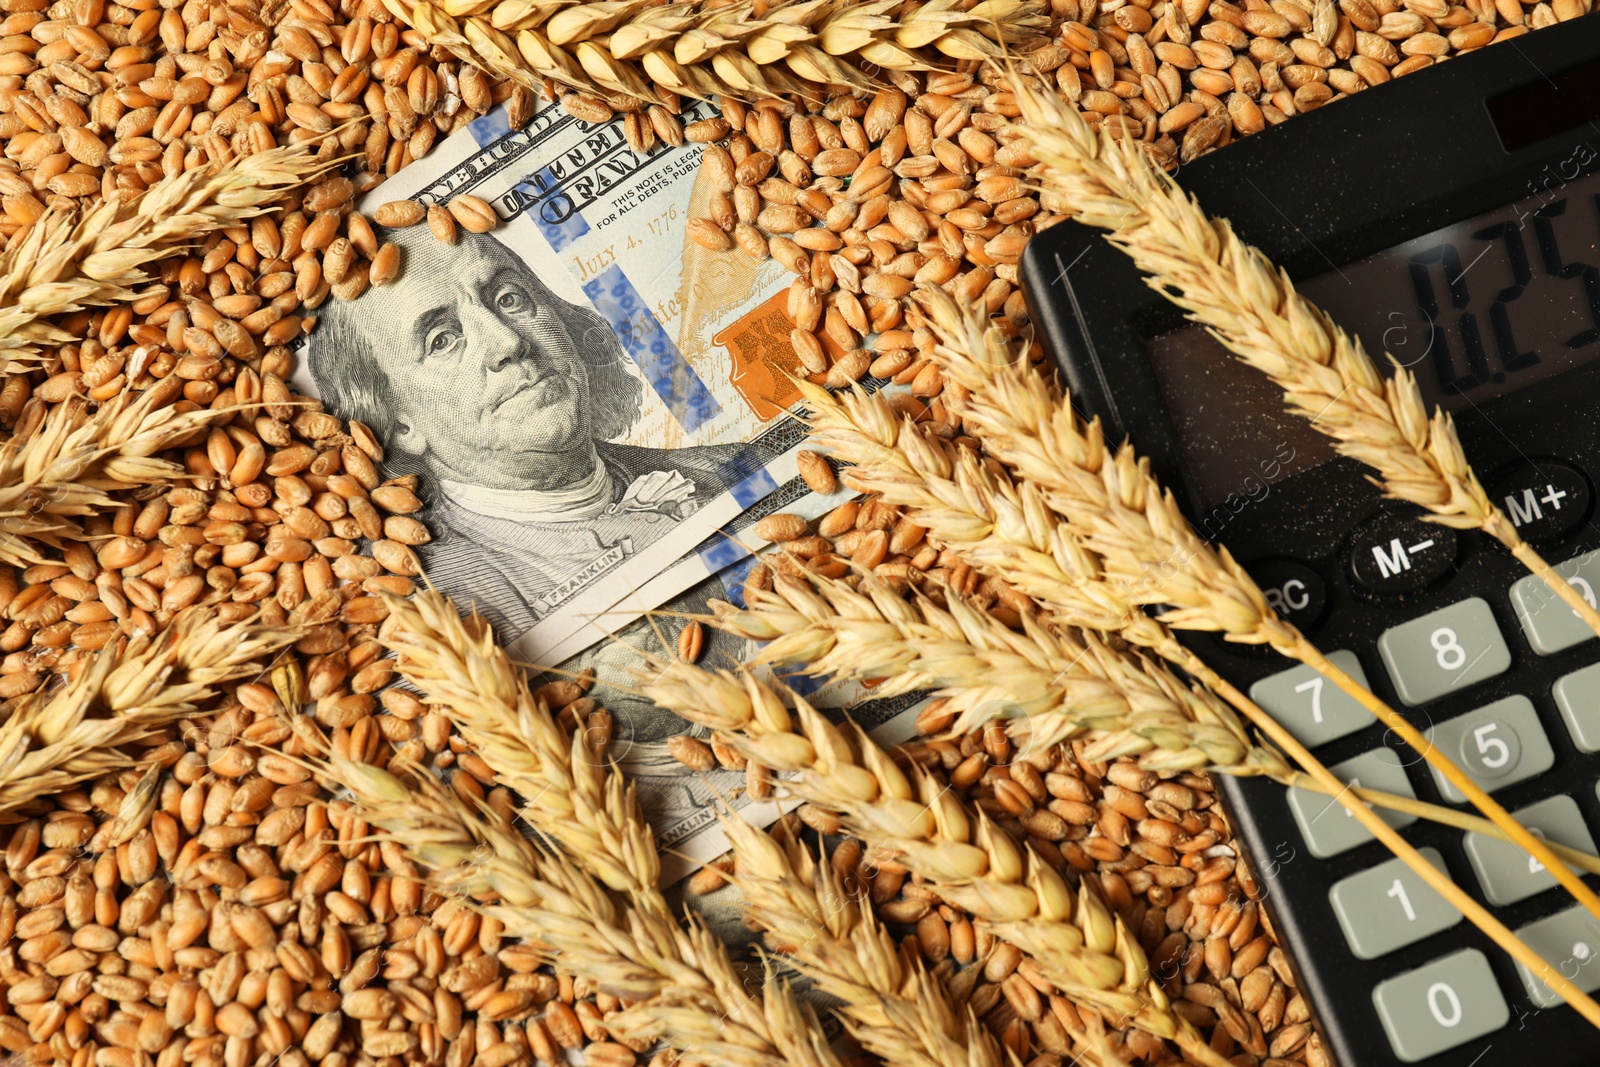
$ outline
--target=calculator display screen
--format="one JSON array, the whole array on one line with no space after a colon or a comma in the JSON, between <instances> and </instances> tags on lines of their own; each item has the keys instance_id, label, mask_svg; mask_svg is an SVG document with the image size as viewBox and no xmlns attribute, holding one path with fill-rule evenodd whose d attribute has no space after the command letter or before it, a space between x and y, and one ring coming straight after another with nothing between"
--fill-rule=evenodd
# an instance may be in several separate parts
<instances>
[{"instance_id":1,"label":"calculator display screen","mask_svg":"<svg viewBox=\"0 0 1600 1067\"><path fill-rule=\"evenodd\" d=\"M1387 365L1386 353L1414 373L1426 403L1450 410L1466 409L1600 358L1600 171L1576 176L1595 160L1594 150L1582 145L1570 160L1549 167L1529 183L1533 196L1454 224L1298 283L1296 288L1359 338L1380 365ZM1334 454L1304 420L1284 415L1281 396L1261 375L1233 359L1201 327L1191 326L1152 338L1148 352L1178 440L1185 475L1207 509L1250 489L1248 478L1275 480L1333 458ZM1271 461L1285 450L1294 454L1291 460Z\"/></svg>"}]
</instances>

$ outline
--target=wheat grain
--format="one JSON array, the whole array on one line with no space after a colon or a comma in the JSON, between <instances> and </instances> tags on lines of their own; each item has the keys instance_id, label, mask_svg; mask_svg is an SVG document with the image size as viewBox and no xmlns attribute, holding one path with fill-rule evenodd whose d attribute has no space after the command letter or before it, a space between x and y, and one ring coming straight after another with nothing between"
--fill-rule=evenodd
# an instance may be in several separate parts
<instances>
[{"instance_id":1,"label":"wheat grain","mask_svg":"<svg viewBox=\"0 0 1600 1067\"><path fill-rule=\"evenodd\" d=\"M1432 520L1451 527L1480 529L1504 544L1600 635L1600 612L1545 562L1490 499L1467 461L1450 415L1436 408L1430 416L1413 374L1396 363L1388 380L1381 375L1361 342L1297 292L1289 278L1262 253L1240 239L1226 220L1212 218L1131 140L1112 139L1089 128L1075 109L1017 76L1011 80L1044 188L1056 193L1078 220L1101 229L1149 275L1147 283L1185 310L1191 320L1205 326L1241 360L1271 377L1283 391L1287 406L1333 440L1338 451L1375 469L1386 496L1425 508Z\"/></svg>"},{"instance_id":2,"label":"wheat grain","mask_svg":"<svg viewBox=\"0 0 1600 1067\"><path fill-rule=\"evenodd\" d=\"M352 789L368 822L387 831L410 858L428 870L438 889L472 898L483 913L502 923L506 932L553 956L563 969L596 982L601 991L635 1004L606 1020L607 1030L624 1038L659 1039L693 1054L696 1061L720 1067L777 1067L786 1063L833 1067L837 1063L814 1016L769 974L761 1000L746 994L721 942L691 915L687 931L666 917L640 911L626 895L615 897L567 856L542 852L491 807L476 811L426 772L413 768L409 778L335 758L328 764L328 775Z\"/></svg>"},{"instance_id":3,"label":"wheat grain","mask_svg":"<svg viewBox=\"0 0 1600 1067\"><path fill-rule=\"evenodd\" d=\"M391 13L435 44L495 75L538 90L547 80L576 90L661 104L675 103L677 96L758 99L789 93L816 96L824 86L867 87L882 83L870 68L901 72L930 69L955 61L989 59L1043 30L1048 20L1033 0L984 0L969 9L954 0L937 0L916 6L893 0L854 3L826 0L775 4L760 15L748 4L720 5L691 2L619 9L613 4L512 0L459 7L459 18L438 3L384 0Z\"/></svg>"},{"instance_id":4,"label":"wheat grain","mask_svg":"<svg viewBox=\"0 0 1600 1067\"><path fill-rule=\"evenodd\" d=\"M156 260L183 252L198 239L269 210L270 203L328 166L307 149L293 147L268 150L235 160L223 166L200 167L165 178L140 195L103 200L76 219L51 211L0 255L0 298L7 304L0 312L0 353L16 360L38 355L39 346L74 342L75 335L43 320L51 316L134 298L134 287L151 280L144 268Z\"/></svg>"},{"instance_id":5,"label":"wheat grain","mask_svg":"<svg viewBox=\"0 0 1600 1067\"><path fill-rule=\"evenodd\" d=\"M1173 1039L1192 1056L1208 1056L1209 1050L1184 1018L1174 1014L1158 982L1153 981L1138 943L1092 891L1073 892L1058 873L980 814L975 819L955 796L922 771L903 772L863 731L836 728L798 695L792 715L775 692L748 673L712 672L677 661L655 661L638 686L644 695L689 721L717 731L744 757L790 775L783 783L790 793L841 816L845 826L875 847L886 848L912 871L923 876L946 902L985 920L995 933L1036 958L1044 974L1068 996L1162 1038Z\"/></svg>"}]
</instances>

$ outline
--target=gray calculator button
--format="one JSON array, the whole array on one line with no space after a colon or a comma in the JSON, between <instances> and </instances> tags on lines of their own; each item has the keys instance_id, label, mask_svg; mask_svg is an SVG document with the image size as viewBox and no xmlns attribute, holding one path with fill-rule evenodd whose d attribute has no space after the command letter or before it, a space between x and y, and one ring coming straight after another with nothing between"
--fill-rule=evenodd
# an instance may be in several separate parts
<instances>
[{"instance_id":1,"label":"gray calculator button","mask_svg":"<svg viewBox=\"0 0 1600 1067\"><path fill-rule=\"evenodd\" d=\"M1517 929L1516 935L1553 967L1557 969L1585 993L1600 990L1600 923L1581 905L1575 905L1553 915ZM1518 962L1517 971L1533 1003L1540 1008L1552 1008L1563 1002L1540 977Z\"/></svg>"},{"instance_id":2,"label":"gray calculator button","mask_svg":"<svg viewBox=\"0 0 1600 1067\"><path fill-rule=\"evenodd\" d=\"M1503 673L1511 664L1511 654L1494 620L1487 602L1474 596L1385 631L1379 638L1379 649L1388 672L1404 703L1418 705Z\"/></svg>"},{"instance_id":3,"label":"gray calculator button","mask_svg":"<svg viewBox=\"0 0 1600 1067\"><path fill-rule=\"evenodd\" d=\"M1511 586L1511 601L1525 635L1536 652L1547 655L1569 648L1595 636L1587 624L1552 591L1539 575L1528 575ZM1600 586L1600 552L1591 552L1560 564L1555 569L1592 603Z\"/></svg>"},{"instance_id":4,"label":"gray calculator button","mask_svg":"<svg viewBox=\"0 0 1600 1067\"><path fill-rule=\"evenodd\" d=\"M1595 664L1562 677L1553 685L1553 695L1574 744L1583 751L1590 752L1600 751L1600 664Z\"/></svg>"},{"instance_id":5,"label":"gray calculator button","mask_svg":"<svg viewBox=\"0 0 1600 1067\"><path fill-rule=\"evenodd\" d=\"M1530 701L1521 695L1514 695L1440 724L1427 731L1428 739L1460 767L1481 787L1490 792L1542 774L1554 764L1554 753ZM1454 803L1464 802L1466 797L1433 768L1434 781L1447 800Z\"/></svg>"},{"instance_id":6,"label":"gray calculator button","mask_svg":"<svg viewBox=\"0 0 1600 1067\"><path fill-rule=\"evenodd\" d=\"M1328 895L1349 947L1359 959L1372 959L1421 940L1461 922L1463 915L1397 857L1333 884ZM1423 848L1418 851L1439 870L1444 871L1443 858L1436 849Z\"/></svg>"},{"instance_id":7,"label":"gray calculator button","mask_svg":"<svg viewBox=\"0 0 1600 1067\"><path fill-rule=\"evenodd\" d=\"M1484 955L1474 948L1448 955L1420 968L1383 981L1373 988L1373 999L1394 1052L1404 1062L1417 1062L1499 1029L1511 1019L1509 1009Z\"/></svg>"},{"instance_id":8,"label":"gray calculator button","mask_svg":"<svg viewBox=\"0 0 1600 1067\"><path fill-rule=\"evenodd\" d=\"M1507 905L1525 899L1556 885L1556 881L1540 863L1518 847L1499 837L1470 833L1465 835L1464 846L1477 877L1490 904ZM1593 854L1594 843L1575 801L1570 796L1556 796L1514 812L1516 819L1542 838Z\"/></svg>"},{"instance_id":9,"label":"gray calculator button","mask_svg":"<svg viewBox=\"0 0 1600 1067\"><path fill-rule=\"evenodd\" d=\"M1312 854L1320 858L1330 857L1375 839L1337 799L1315 791L1296 787L1288 789L1288 799L1292 814L1302 833ZM1342 781L1411 798L1415 795L1399 756L1389 748L1380 748L1330 767L1331 772ZM1414 816L1379 808L1378 815L1391 826L1399 828L1416 821Z\"/></svg>"},{"instance_id":10,"label":"gray calculator button","mask_svg":"<svg viewBox=\"0 0 1600 1067\"><path fill-rule=\"evenodd\" d=\"M1269 712L1305 746L1314 747L1355 732L1376 721L1371 713L1309 666L1302 665L1258 681L1250 689L1250 698ZM1327 657L1363 687L1368 687L1367 679L1355 654L1349 651L1335 651Z\"/></svg>"}]
</instances>

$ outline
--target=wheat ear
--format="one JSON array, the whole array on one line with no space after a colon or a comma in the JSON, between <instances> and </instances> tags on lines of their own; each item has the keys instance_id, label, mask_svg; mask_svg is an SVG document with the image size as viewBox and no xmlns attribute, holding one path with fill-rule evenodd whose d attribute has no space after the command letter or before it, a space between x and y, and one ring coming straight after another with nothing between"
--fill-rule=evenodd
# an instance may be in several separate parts
<instances>
[{"instance_id":1,"label":"wheat ear","mask_svg":"<svg viewBox=\"0 0 1600 1067\"><path fill-rule=\"evenodd\" d=\"M387 598L390 613L386 641L397 654L400 672L421 691L427 702L437 704L503 783L521 796L523 816L611 889L627 895L656 916L672 917L660 892L657 847L630 785L609 767L581 729L569 735L557 722L545 703L535 698L524 678L479 618L463 619L446 596L430 588L412 599Z\"/></svg>"},{"instance_id":2,"label":"wheat ear","mask_svg":"<svg viewBox=\"0 0 1600 1067\"><path fill-rule=\"evenodd\" d=\"M237 158L223 165L198 167L161 180L139 195L99 201L79 218L51 209L0 254L0 355L18 360L37 355L40 346L66 344L78 339L45 320L50 316L134 298L133 287L149 282L146 265L189 248L212 232L264 212L282 193L331 165L317 162L314 152L301 147L281 147Z\"/></svg>"},{"instance_id":3,"label":"wheat ear","mask_svg":"<svg viewBox=\"0 0 1600 1067\"><path fill-rule=\"evenodd\" d=\"M676 972L683 967L702 970L708 977L687 985L702 1004L731 1019L766 1064L789 1059L832 1067L819 1027L791 999L787 991L770 988L764 1003L739 995L733 965L720 941L694 923L685 934L660 893L658 849L631 785L593 748L582 729L568 737L479 619L462 619L448 598L431 588L411 600L389 597L388 643L397 653L402 674L443 710L502 782L521 796L520 814L539 832L549 837L590 877L620 896L629 905L630 923L643 945L662 954L655 972L664 982L685 983ZM627 1015L622 1023L641 1035L666 1022L658 1014ZM687 1041L695 1014L674 1008L667 1014Z\"/></svg>"},{"instance_id":4,"label":"wheat ear","mask_svg":"<svg viewBox=\"0 0 1600 1067\"><path fill-rule=\"evenodd\" d=\"M748 914L768 933L769 944L789 956L805 975L815 980L821 991L842 1001L836 1011L862 1047L885 1062L915 1067L1003 1067L1005 1061L998 1042L966 1005L958 1005L945 986L917 961L907 957L873 915L871 906L846 889L829 863L820 862L795 840L783 843L734 815L721 818L737 861L736 885L740 888Z\"/></svg>"},{"instance_id":5,"label":"wheat ear","mask_svg":"<svg viewBox=\"0 0 1600 1067\"><path fill-rule=\"evenodd\" d=\"M762 999L748 995L720 940L691 915L687 929L638 909L626 895L612 893L565 855L543 852L491 807L473 808L425 770L415 768L405 777L335 756L322 769L330 780L351 790L363 818L392 838L410 860L425 868L435 889L460 896L503 924L505 933L546 952L563 971L592 980L599 989L633 1005L607 1019L607 1030L626 1039L662 1040L710 1067L838 1067L817 1019L769 972Z\"/></svg>"},{"instance_id":6,"label":"wheat ear","mask_svg":"<svg viewBox=\"0 0 1600 1067\"><path fill-rule=\"evenodd\" d=\"M1514 958L1530 966L1591 1021L1600 1017L1592 1000L1548 966L1495 917L1432 866L1272 718L1181 644L1166 626L1123 598L1108 582L1093 580L1092 560L1031 484L1013 485L1003 471L982 463L971 454L923 433L909 420L897 417L884 398L861 391L836 395L801 383L811 415L812 435L841 462L856 464L842 475L849 483L908 510L934 543L956 548L977 570L1009 582L1074 625L1113 632L1172 661L1229 702L1321 784L1321 788ZM1496 822L1500 836L1517 841Z\"/></svg>"},{"instance_id":7,"label":"wheat ear","mask_svg":"<svg viewBox=\"0 0 1600 1067\"><path fill-rule=\"evenodd\" d=\"M805 581L783 573L775 576L773 590L749 590L743 611L717 602L705 623L764 643L756 661L777 666L799 666L808 675L884 681L873 692L880 697L936 687L957 715L948 732L960 735L1001 714L1019 743L1042 747L1086 731L1090 739L1082 756L1092 763L1137 756L1141 765L1162 772L1201 768L1231 775L1264 775L1279 783L1328 794L1327 787L1306 772L1293 769L1274 749L1252 745L1230 708L1205 689L1184 686L1162 662L1113 648L1092 633L1082 634L1080 643L1023 615L1026 633L1019 635L948 590L946 611L920 595L910 603L870 573L859 577L860 587L808 570ZM1449 807L1362 787L1355 795L1372 805L1492 837L1504 837L1491 821ZM1550 842L1562 859L1589 873L1600 873L1600 857ZM1243 757L1228 764L1216 756L1242 751Z\"/></svg>"},{"instance_id":8,"label":"wheat ear","mask_svg":"<svg viewBox=\"0 0 1600 1067\"><path fill-rule=\"evenodd\" d=\"M138 761L125 747L147 741L163 726L194 713L223 683L261 672L263 662L304 635L304 629L268 626L248 621L224 625L208 606L182 610L158 636L139 635L124 643L113 641L83 665L65 686L51 694L36 692L17 701L0 727L0 815L109 771L125 769Z\"/></svg>"},{"instance_id":9,"label":"wheat ear","mask_svg":"<svg viewBox=\"0 0 1600 1067\"><path fill-rule=\"evenodd\" d=\"M886 696L937 688L957 716L949 732L962 735L1000 716L1017 742L1039 750L1086 733L1090 742L1084 758L1097 762L1134 755L1150 769L1176 771L1213 766L1244 775L1288 770L1280 756L1254 746L1232 710L1205 691L1184 684L1162 662L1136 652L1113 650L1096 634L1049 626L1031 613L1022 614L1024 633L1012 631L953 591L943 590L943 608L920 593L909 601L873 574L861 574L854 584L807 571L806 580L778 573L772 591L747 590L745 611L718 604L707 624L763 642L757 662L800 667L808 674L882 681L874 695Z\"/></svg>"},{"instance_id":10,"label":"wheat ear","mask_svg":"<svg viewBox=\"0 0 1600 1067\"><path fill-rule=\"evenodd\" d=\"M1466 458L1449 414L1436 409L1430 418L1413 374L1396 364L1386 381L1358 339L1295 291L1292 281L1257 249L1240 240L1227 220L1212 218L1133 142L1109 138L1090 128L1073 107L1023 77L1011 79L1024 120L1018 127L1032 144L1042 187L1058 194L1078 220L1101 229L1148 274L1148 283L1187 312L1244 362L1268 375L1283 389L1288 407L1333 440L1338 451L1375 469L1386 495L1425 508L1432 520L1451 527L1480 529L1502 543L1600 635L1600 612L1544 560L1488 496Z\"/></svg>"},{"instance_id":11,"label":"wheat ear","mask_svg":"<svg viewBox=\"0 0 1600 1067\"><path fill-rule=\"evenodd\" d=\"M1049 17L1035 0L982 0L973 7L951 0L914 4L896 0L808 0L757 6L748 2L714 5L694 0L656 5L640 3L578 3L571 0L472 0L442 3L383 0L393 15L460 59L536 91L546 80L578 90L660 104L674 104L678 96L755 100L796 92L815 97L824 86L874 87L884 83L879 71L914 71L997 57L1005 48L1046 31Z\"/></svg>"},{"instance_id":12,"label":"wheat ear","mask_svg":"<svg viewBox=\"0 0 1600 1067\"><path fill-rule=\"evenodd\" d=\"M25 439L12 438L0 446L0 561L21 567L42 561L35 541L59 548L63 539L82 539L83 533L70 518L90 515L119 506L109 494L113 490L180 479L187 474L182 464L155 456L216 421L232 418L234 409L201 409L183 414L169 404L183 383L169 379L134 397L124 393L92 412L80 401L51 406L37 429Z\"/></svg>"},{"instance_id":13,"label":"wheat ear","mask_svg":"<svg viewBox=\"0 0 1600 1067\"><path fill-rule=\"evenodd\" d=\"M1266 645L1322 673L1398 735L1454 786L1511 841L1548 866L1553 876L1590 912L1600 918L1600 898L1571 869L1412 724L1326 658L1297 629L1272 610L1256 583L1224 548L1215 548L1199 536L1130 445L1113 452L1105 446L1098 421L1085 424L1065 401L1056 400L1044 375L1013 351L1008 341L938 289L925 292L932 321L942 340L935 351L946 376L968 392L963 414L981 429L988 449L1024 481L1037 486L1048 503L1099 562L1106 582L1133 604L1166 606L1160 620L1175 628L1220 632L1233 641ZM1227 700L1234 688L1208 676L1206 682Z\"/></svg>"},{"instance_id":14,"label":"wheat ear","mask_svg":"<svg viewBox=\"0 0 1600 1067\"><path fill-rule=\"evenodd\" d=\"M1221 1063L1185 1018L1173 1012L1135 937L1091 890L1074 893L1060 874L979 813L975 816L951 793L918 767L905 772L859 728L839 729L797 695L792 715L776 692L749 673L711 672L685 662L651 659L652 674L639 680L641 693L688 721L715 730L723 741L746 758L790 775L782 783L789 793L840 815L842 824L873 847L889 849L910 871L925 878L946 902L985 921L996 934L1036 959L1044 975L1068 997L1167 1039L1209 1064Z\"/></svg>"}]
</instances>

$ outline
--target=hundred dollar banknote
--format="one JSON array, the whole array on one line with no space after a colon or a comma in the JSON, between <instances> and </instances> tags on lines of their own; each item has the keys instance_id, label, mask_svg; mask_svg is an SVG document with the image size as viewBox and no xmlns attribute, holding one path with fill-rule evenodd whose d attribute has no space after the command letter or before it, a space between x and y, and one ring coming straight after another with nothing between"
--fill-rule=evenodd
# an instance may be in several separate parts
<instances>
[{"instance_id":1,"label":"hundred dollar banknote","mask_svg":"<svg viewBox=\"0 0 1600 1067\"><path fill-rule=\"evenodd\" d=\"M420 552L431 580L485 613L514 653L532 662L557 663L625 621L725 569L758 545L720 529L772 494L792 502L806 495L795 464L805 431L792 412L799 395L787 375L796 365L784 306L790 275L773 262L755 264L741 254L709 254L684 238L689 217L706 214L710 190L697 181L699 146L633 152L618 122L589 126L551 104L521 130L508 130L502 110L477 120L373 192L362 210L402 197L433 205L470 193L491 203L502 222L488 234L463 233L449 246L420 225L381 233L404 248L401 277L353 302L328 301L302 355L298 383L341 417L365 421L385 443L387 473L419 473L434 541ZM702 101L681 116L686 123L715 113Z\"/></svg>"},{"instance_id":2,"label":"hundred dollar banknote","mask_svg":"<svg viewBox=\"0 0 1600 1067\"><path fill-rule=\"evenodd\" d=\"M550 105L521 130L508 130L502 111L483 118L377 189L361 207L370 216L383 201L407 198L438 205L467 192L491 202L502 221L494 231L443 245L423 226L382 232L406 251L404 273L349 305L330 300L302 354L297 384L342 417L367 422L386 444L386 474L418 473L434 541L419 550L429 578L461 603L476 606L518 658L568 671L595 669L599 696L615 717L614 757L635 782L659 840L668 882L726 850L712 801L762 825L774 820L790 802L752 802L739 772L694 773L669 756L667 742L690 726L628 691L643 650L670 653L688 613L704 612L713 597L740 603L760 517L784 510L816 518L849 495L812 493L799 477L795 459L805 433L792 412L799 395L785 373L796 365L783 303L790 276L774 264L709 253L684 238L688 218L708 213L709 190L695 182L699 149L661 147L644 157L628 148L619 123L590 127ZM920 699L861 702L847 713L891 745L910 735ZM749 659L748 644L718 633L707 642L706 665L731 666ZM682 117L687 122L713 113L700 103Z\"/></svg>"}]
</instances>

